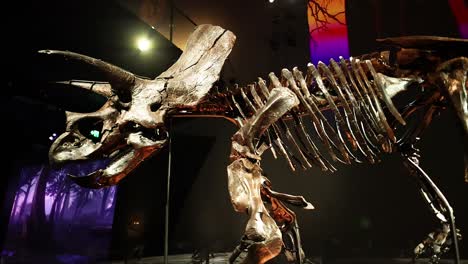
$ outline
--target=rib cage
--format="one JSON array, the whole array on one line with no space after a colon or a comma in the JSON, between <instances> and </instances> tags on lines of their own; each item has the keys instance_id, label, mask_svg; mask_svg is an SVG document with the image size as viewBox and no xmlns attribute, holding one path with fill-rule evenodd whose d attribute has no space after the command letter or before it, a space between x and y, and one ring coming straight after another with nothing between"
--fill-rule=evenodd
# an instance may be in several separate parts
<instances>
[{"instance_id":1,"label":"rib cage","mask_svg":"<svg viewBox=\"0 0 468 264\"><path fill-rule=\"evenodd\" d=\"M235 87L234 92L228 98L229 104L239 112L237 120L241 126L263 106L268 98L270 90L277 87L286 87L293 91L300 101L299 106L292 109L269 128L255 144L260 152L269 147L275 159L279 154L285 158L293 172L299 166L306 169L315 165L326 171L336 171L335 167L328 160L316 144L321 143L332 160L348 164L354 161L360 163L363 158L372 164L379 160L378 152L392 152L396 138L389 121L390 117L405 125L405 122L398 112L384 88L381 77L372 64L379 62L368 60L361 61L351 57L348 61L340 57L339 63L331 59L329 66L321 62L316 65L308 63L306 76L296 67L291 71L287 69L282 69L280 79L273 73L269 74L269 85L260 77L257 82L246 87ZM312 123L316 137L312 137L304 125L306 115ZM332 125L323 113L327 109L332 111L333 115ZM388 119L384 112L385 108L391 115ZM292 129L287 120L292 120Z\"/></svg>"}]
</instances>

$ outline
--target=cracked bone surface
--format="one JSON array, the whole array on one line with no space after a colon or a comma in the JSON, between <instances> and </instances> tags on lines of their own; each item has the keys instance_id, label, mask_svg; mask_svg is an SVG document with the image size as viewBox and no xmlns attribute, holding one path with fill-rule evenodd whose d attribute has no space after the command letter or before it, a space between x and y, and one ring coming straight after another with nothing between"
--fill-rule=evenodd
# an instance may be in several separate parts
<instances>
[{"instance_id":1,"label":"cracked bone surface","mask_svg":"<svg viewBox=\"0 0 468 264\"><path fill-rule=\"evenodd\" d=\"M266 184L259 185L259 181L269 182L262 174L260 165L261 156L266 149L271 149L274 157L283 156L292 170L316 166L332 172L337 171L316 146L321 142L332 159L347 164L353 162L362 163L363 157L372 163L379 161L380 153L399 153L406 156L404 144L412 145L431 121L439 102L445 100L452 104L461 120L466 123L466 109L467 60L463 57L451 57L451 49L446 49L437 56L433 53L409 48L396 51L397 63L391 65L388 51L348 59L340 58L340 64L330 59L330 67L321 62L316 65L309 64L305 78L297 67L290 71L284 68L278 78L273 72L269 74L269 84L261 79L247 88L237 86L227 95L229 107L238 111L236 120L240 128L232 138L231 163L228 167L228 185L231 201L236 211L248 214L249 218L242 243L229 259L237 258L239 251L249 243L255 246L255 251L249 250L245 263L261 263L273 257L261 253L278 251L267 242L281 238L288 260L302 263L303 255L291 253L302 252L298 232L287 232L298 228L294 224L295 216L283 203L280 207L270 194ZM411 103L398 109L391 98L413 86L417 94ZM429 37L415 40L405 39L405 45L422 45L420 40L453 45L467 45L468 41ZM418 120L410 120L417 129L408 129L406 119L421 108L426 112ZM301 197L296 195L292 205L298 205L307 210L313 207ZM305 129L302 121L310 117L316 137L312 137ZM334 126L322 113L328 110L333 115ZM281 232L271 232L272 217ZM285 240L296 235L296 239L289 240L292 244L288 250ZM445 91L449 98L441 95ZM457 247L454 238L455 252ZM464 131L465 139L468 132Z\"/></svg>"},{"instance_id":2,"label":"cracked bone surface","mask_svg":"<svg viewBox=\"0 0 468 264\"><path fill-rule=\"evenodd\" d=\"M381 153L404 152L404 145L412 145L431 121L442 101L452 103L464 126L465 152L467 148L467 59L452 52L466 46L468 41L433 37L388 39L383 42L397 46L390 49L397 52L390 57L390 50L337 61L330 60L330 66L320 62L316 65L308 64L304 76L298 68L282 70L279 78L273 73L269 74L269 84L261 79L247 88L237 86L233 89L221 91L212 88L233 45L235 37L232 33L217 26L201 25L189 38L186 50L175 64L153 80L142 78L111 64L86 56L70 52L48 50L40 53L49 56L58 56L92 66L106 78L107 82L81 81L76 80L55 82L61 85L78 87L107 97L107 102L94 113L66 113L67 121L66 131L56 139L49 151L50 162L59 163L105 158L111 159L107 167L81 177L73 177L78 184L94 189L116 184L152 154L156 153L168 142L167 119L187 115L195 116L200 115L227 118L240 128L232 138L231 163L228 167L228 185L231 201L236 211L248 214L248 219L241 245L248 252L245 263L264 263L277 255L284 249L289 261L302 262L304 257L300 244L300 238L295 215L285 204L310 209L314 207L302 197L273 191L260 166L261 157L265 150L270 149L274 157L283 156L292 170L316 166L325 171L333 172L337 170L325 154L331 157L332 161L344 163L378 162ZM418 97L410 104L398 110L391 98L414 85L420 88ZM415 129L404 131L407 118L420 109L426 110ZM446 53L418 49L427 46L445 49ZM311 123L315 137L306 130L306 121ZM322 113L328 109L333 116L334 123ZM404 133L400 139L395 131ZM465 175L468 182L468 168ZM325 152L318 145L324 146Z\"/></svg>"},{"instance_id":3,"label":"cracked bone surface","mask_svg":"<svg viewBox=\"0 0 468 264\"><path fill-rule=\"evenodd\" d=\"M49 158L52 163L60 163L105 158L110 158L110 163L106 168L82 177L73 177L77 183L89 188L98 188L116 184L133 170L140 163L165 146L168 140L168 133L166 127L166 121L168 112L176 108L185 107L191 107L199 103L211 88L213 84L218 78L222 67L235 42L235 37L233 33L217 26L207 25L200 25L191 35L188 40L186 49L177 62L153 80L141 78L116 66L94 58L72 52L48 50L39 52L46 56L56 56L64 58L64 62L73 61L86 64L95 68L109 83L104 83L85 81L62 81L57 83L78 87L106 96L108 101L97 111L93 113L75 113L67 112L67 122L66 131L56 139L49 151Z\"/></svg>"}]
</instances>

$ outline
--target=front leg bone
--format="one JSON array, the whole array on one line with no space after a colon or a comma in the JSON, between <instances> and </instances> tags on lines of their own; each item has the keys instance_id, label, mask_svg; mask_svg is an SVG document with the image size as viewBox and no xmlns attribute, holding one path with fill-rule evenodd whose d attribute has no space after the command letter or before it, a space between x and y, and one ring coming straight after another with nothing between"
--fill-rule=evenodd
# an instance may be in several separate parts
<instances>
[{"instance_id":1,"label":"front leg bone","mask_svg":"<svg viewBox=\"0 0 468 264\"><path fill-rule=\"evenodd\" d=\"M276 223L279 226L282 233L284 246L284 253L289 263L297 263L302 264L304 260L305 255L302 249L300 234L295 213L283 204L286 203L301 207L304 209L313 209L314 207L301 196L297 196L276 192L271 189L271 183L265 178L262 190L262 198L268 206L269 211Z\"/></svg>"},{"instance_id":2,"label":"front leg bone","mask_svg":"<svg viewBox=\"0 0 468 264\"><path fill-rule=\"evenodd\" d=\"M232 204L235 210L242 213L246 213L249 217L245 230L243 240L243 248L248 246L248 253L244 263L257 263L262 264L278 255L281 251L283 245L281 231L265 206L262 197L262 185L265 179L262 175L262 171L260 165L262 151L256 148L258 141L262 136L266 130L291 109L299 104L299 100L289 89L279 87L271 90L267 102L257 110L253 117L245 121L244 125L240 129L232 138L231 163L228 167L228 186ZM240 249L234 252L230 261L233 262Z\"/></svg>"},{"instance_id":3,"label":"front leg bone","mask_svg":"<svg viewBox=\"0 0 468 264\"><path fill-rule=\"evenodd\" d=\"M274 220L270 215L265 207L261 198L261 188L263 180L260 167L247 159L241 158L231 163L228 167L228 183L231 200L235 210L242 213L247 213L249 217L245 230L244 239L251 242L248 255L245 261L247 263L264 263L279 254L282 248L282 239L281 232Z\"/></svg>"}]
</instances>

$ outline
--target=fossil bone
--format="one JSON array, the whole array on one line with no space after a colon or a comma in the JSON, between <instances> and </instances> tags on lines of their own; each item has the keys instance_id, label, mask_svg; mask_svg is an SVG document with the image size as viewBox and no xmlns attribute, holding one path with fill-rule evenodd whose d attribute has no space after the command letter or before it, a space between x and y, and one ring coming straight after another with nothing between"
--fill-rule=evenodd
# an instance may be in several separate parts
<instances>
[{"instance_id":1,"label":"fossil bone","mask_svg":"<svg viewBox=\"0 0 468 264\"><path fill-rule=\"evenodd\" d=\"M426 252L427 247L441 246L445 249L434 252L436 261L449 247L448 240L455 246L455 262L459 263L457 242L458 236L452 208L438 188L418 165L419 154L414 145L440 108L440 102L447 102L455 109L463 128L464 152L468 153L468 122L467 83L468 61L466 57L468 40L433 37L409 37L381 40L392 47L388 50L348 59L340 58L339 66L333 59L328 66L323 63L307 65L306 77L296 68L291 71L283 68L280 81L274 73L269 74L269 84L259 78L257 83L220 92L212 88L236 38L232 33L216 26L204 25L198 27L189 39L186 50L177 62L154 80L142 78L108 63L76 53L44 50L43 54L58 56L88 64L101 71L108 82L100 82L73 80L58 83L85 89L106 96L108 100L101 109L93 113L67 113L67 129L53 144L49 153L50 161L57 163L108 157L112 160L107 167L83 177L73 177L77 183L94 189L115 184L132 171L144 160L164 146L168 139L165 123L167 119L179 116L214 116L228 119L240 128L232 138L231 163L228 167L228 187L234 209L249 216L243 238L230 259L232 263L243 250L248 251L245 263L264 263L278 255L284 247L288 260L302 263L304 258L295 214L285 204L310 209L314 207L302 197L273 191L261 167L262 153L270 147L274 156L277 150L286 160L289 167L294 171L297 165L307 168L316 163L322 170L337 171L326 157L326 153L335 161L346 163L368 161L372 163L379 161L379 152L398 153L403 156L412 175L418 179L424 198L444 228L439 239L427 239L414 250L418 256ZM392 102L392 97L412 86L438 89L419 89L419 95L410 103L399 110ZM420 109L424 112L418 124L410 126L406 119ZM314 130L308 133L303 123L303 116L309 116ZM323 112L331 110L337 126L332 127ZM292 119L295 126L293 135L287 122ZM290 149L288 142L293 144L299 158ZM320 146L313 140L314 136L324 145ZM464 176L468 182L468 167ZM426 63L412 64L415 60Z\"/></svg>"},{"instance_id":2,"label":"fossil bone","mask_svg":"<svg viewBox=\"0 0 468 264\"><path fill-rule=\"evenodd\" d=\"M41 51L41 53L50 56L60 56L67 60L72 60L92 66L101 72L109 83L78 81L58 82L62 84L83 88L106 96L108 100L101 109L93 113L67 113L67 125L66 132L59 136L50 148L49 155L51 162L57 163L110 157L111 163L104 169L96 171L84 177L73 177L77 183L88 187L97 188L116 184L143 161L163 147L167 143L168 137L165 125L168 110L194 106L202 100L218 77L225 60L233 46L235 38L234 34L220 27L208 25L198 27L188 40L187 49L174 65L153 80L144 79L106 62L83 55L64 51Z\"/></svg>"}]
</instances>

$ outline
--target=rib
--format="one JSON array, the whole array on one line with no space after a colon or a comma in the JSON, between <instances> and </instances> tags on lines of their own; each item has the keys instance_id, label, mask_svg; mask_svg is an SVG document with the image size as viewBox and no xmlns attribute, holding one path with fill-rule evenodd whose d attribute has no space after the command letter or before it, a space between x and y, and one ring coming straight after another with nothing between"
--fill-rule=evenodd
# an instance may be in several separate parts
<instances>
[{"instance_id":1,"label":"rib","mask_svg":"<svg viewBox=\"0 0 468 264\"><path fill-rule=\"evenodd\" d=\"M305 98L299 89L296 85L291 85L291 87L290 87L299 99L301 103L306 109L306 110L309 114L315 126L315 128L320 136L333 160L338 160L338 159L335 153L334 153L329 141L327 140L326 133L323 128L320 124L320 121L316 114L316 110L320 115L320 111L316 105L315 105L312 100L312 104L314 107L314 110L307 100L311 98L312 97ZM270 78L275 78L277 77L273 75L275 74L270 73Z\"/></svg>"},{"instance_id":2,"label":"rib","mask_svg":"<svg viewBox=\"0 0 468 264\"><path fill-rule=\"evenodd\" d=\"M341 85L345 91L346 94L350 101L351 105L354 109L349 109L349 113L346 115L352 117L348 121L351 131L355 137L357 141L357 145L362 154L367 158L369 162L373 163L375 162L374 157L375 155L368 145L364 136L359 127L358 122L358 116L362 116L362 113L360 112L360 108L356 99L351 91L345 76L337 63L331 58L330 63L332 66L340 81Z\"/></svg>"},{"instance_id":3,"label":"rib","mask_svg":"<svg viewBox=\"0 0 468 264\"><path fill-rule=\"evenodd\" d=\"M274 141L280 149L283 154L287 160L292 170L295 171L295 168L289 156L290 156L304 169L306 168L305 167L301 161L294 155L291 152L288 147L284 143L284 138L283 138L279 128L274 122L272 125L275 137ZM253 113L257 113L257 109L247 96L243 90L242 88L240 91L245 103L250 107ZM291 141L295 139L291 136L290 138L290 132L288 136L288 134L286 134L286 138ZM308 163L306 158L304 156L304 160ZM307 165L310 166L310 164Z\"/></svg>"},{"instance_id":4,"label":"rib","mask_svg":"<svg viewBox=\"0 0 468 264\"><path fill-rule=\"evenodd\" d=\"M279 135L277 129L276 131L275 126L273 126L273 129L268 131L273 134L274 134L274 138L273 141L277 146L280 150L280 153L284 156L287 161L289 166L292 171L296 171L296 169L289 156L293 156L292 155L289 150L283 143Z\"/></svg>"},{"instance_id":5,"label":"rib","mask_svg":"<svg viewBox=\"0 0 468 264\"><path fill-rule=\"evenodd\" d=\"M231 95L231 99L236 107L239 113L243 119L247 119L247 118L244 112L239 104L236 100L234 95Z\"/></svg>"},{"instance_id":6,"label":"rib","mask_svg":"<svg viewBox=\"0 0 468 264\"><path fill-rule=\"evenodd\" d=\"M285 121L280 118L278 121L279 125L279 126L283 131L283 133L285 133L287 138L293 145L296 149L302 159L305 163L307 167L311 168L312 166L308 160L305 156L305 155L295 139L295 138L291 133Z\"/></svg>"},{"instance_id":7,"label":"rib","mask_svg":"<svg viewBox=\"0 0 468 264\"><path fill-rule=\"evenodd\" d=\"M322 77L319 75L318 71L313 64L309 63L308 68L309 73L313 76L316 81L316 83L319 88L324 95L330 106L335 115L335 121L342 126L344 125L344 120L336 105L327 90L323 83ZM345 163L350 163L350 159L345 146L346 143L336 134L334 130L331 126L328 121L323 115L320 110L318 114L322 121L329 129L330 135L337 146L338 149L342 155L344 159ZM336 129L339 130L339 128Z\"/></svg>"},{"instance_id":8,"label":"rib","mask_svg":"<svg viewBox=\"0 0 468 264\"><path fill-rule=\"evenodd\" d=\"M258 78L258 82L257 83L260 88L261 93L262 93L265 98L268 98L269 94L269 91L263 79L262 78Z\"/></svg>"},{"instance_id":9,"label":"rib","mask_svg":"<svg viewBox=\"0 0 468 264\"><path fill-rule=\"evenodd\" d=\"M363 95L365 99L361 104L367 114L364 116L368 119L368 123L373 124L374 130L377 134L376 133L376 138L380 145L380 149L386 150L385 144L386 145L385 137L386 133L386 130L383 123L380 120L380 116L375 108L369 95L363 80L361 78L359 70L356 61L351 56L350 60L350 64L360 88L362 89Z\"/></svg>"},{"instance_id":10,"label":"rib","mask_svg":"<svg viewBox=\"0 0 468 264\"><path fill-rule=\"evenodd\" d=\"M240 88L240 92L243 99L247 106L251 109L252 113L256 113L257 109L256 108L252 102L247 96L245 93L243 88Z\"/></svg>"},{"instance_id":11,"label":"rib","mask_svg":"<svg viewBox=\"0 0 468 264\"><path fill-rule=\"evenodd\" d=\"M292 114L294 121L296 125L295 128L296 134L300 140L300 141L306 150L307 149L312 154L309 154L315 162L322 170L323 171L332 170L331 168L327 167L327 166L323 160L317 147L313 141L312 140L310 136L306 131L305 126L304 128L302 117L298 115L296 111L295 110ZM301 135L306 139L307 144L303 141Z\"/></svg>"},{"instance_id":12,"label":"rib","mask_svg":"<svg viewBox=\"0 0 468 264\"><path fill-rule=\"evenodd\" d=\"M354 90L358 96L360 104L364 111L365 117L369 120L369 124L372 125L372 128L377 131L383 131L379 124L378 119L378 115L375 114L375 110L369 97L367 94L363 95L358 87L358 85L363 88L363 94L365 90L366 91L362 81L358 72L353 65L353 59L351 56L349 63L354 75L349 71L347 66L348 64L341 56L340 62L343 69L347 74L352 86L351 86ZM356 81L354 80L356 77ZM358 84L356 84L357 80Z\"/></svg>"},{"instance_id":13,"label":"rib","mask_svg":"<svg viewBox=\"0 0 468 264\"><path fill-rule=\"evenodd\" d=\"M336 93L345 113L345 119L348 120L349 116L352 116L353 114L347 101L344 97L344 96L333 75L329 68L322 62L319 62L318 65L319 69L322 69L329 81L333 89ZM352 132L352 128L347 126L348 122L347 121L345 126L343 118L340 114L341 117L340 122L340 127L342 127L345 132L347 136L348 141L352 144L354 150L358 149L357 148L357 140L354 136ZM338 131L339 133L339 128Z\"/></svg>"},{"instance_id":14,"label":"rib","mask_svg":"<svg viewBox=\"0 0 468 264\"><path fill-rule=\"evenodd\" d=\"M258 107L260 107L264 104L263 103L261 99L257 93L255 89L255 86L253 85L248 85L250 93L252 96L254 100L254 101Z\"/></svg>"},{"instance_id":15,"label":"rib","mask_svg":"<svg viewBox=\"0 0 468 264\"><path fill-rule=\"evenodd\" d=\"M385 103L390 112L402 125L406 125L406 123L394 105L391 99L386 92L383 86L383 84L381 78L379 77L372 64L369 60L365 60L366 64L373 77L375 86L377 87L379 92L380 92L381 97Z\"/></svg>"},{"instance_id":16,"label":"rib","mask_svg":"<svg viewBox=\"0 0 468 264\"><path fill-rule=\"evenodd\" d=\"M242 88L238 88L233 99L234 103L247 123L253 117L271 96L270 91L277 88L289 88L297 97L300 104L291 108L273 124L266 128L264 134L255 139L257 146L270 147L274 156L278 152L285 156L294 171L296 162L305 169L317 164L322 170L336 170L324 157L303 123L303 114L310 117L316 133L333 160L348 164L352 161L360 163L364 160L373 163L379 160L376 154L381 151L391 152L396 139L395 135L387 120L380 99L384 102L396 120L403 119L392 102L384 83L380 78L385 78L385 75L380 76L373 67L372 62L368 60L360 61L351 57L348 62L341 57L339 63L331 59L329 65L319 62L316 66L309 63L307 67L308 71L306 76L296 67L291 70L285 69L281 70L281 81L274 73L270 73L268 83L259 77L257 82ZM323 110L331 110L335 120L335 127L325 116ZM285 122L292 119L292 124ZM362 64L366 64L367 68L363 68ZM294 154L290 151L296 149Z\"/></svg>"},{"instance_id":17,"label":"rib","mask_svg":"<svg viewBox=\"0 0 468 264\"><path fill-rule=\"evenodd\" d=\"M359 61L357 61L356 65L367 87L377 109L377 112L382 125L384 127L389 139L394 143L396 143L396 138L392 128L391 128L386 119L385 115L378 99L374 91L373 85L372 84L368 79Z\"/></svg>"},{"instance_id":18,"label":"rib","mask_svg":"<svg viewBox=\"0 0 468 264\"><path fill-rule=\"evenodd\" d=\"M294 144L293 145L296 149L302 159L309 168L312 167L308 160L305 156L302 150L297 143L295 139L292 135L286 123L280 118L278 121L280 127L286 135L286 137L290 143ZM270 80L274 87L279 87L283 86L281 84L274 74L270 74ZM301 161L300 163L304 170L306 166L304 166Z\"/></svg>"}]
</instances>

